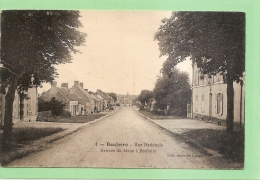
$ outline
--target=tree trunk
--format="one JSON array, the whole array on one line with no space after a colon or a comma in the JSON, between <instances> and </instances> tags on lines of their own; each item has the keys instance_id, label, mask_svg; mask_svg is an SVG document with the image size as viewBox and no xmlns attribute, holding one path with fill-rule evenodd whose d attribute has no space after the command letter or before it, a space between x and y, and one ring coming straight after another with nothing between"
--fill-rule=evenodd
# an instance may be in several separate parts
<instances>
[{"instance_id":1,"label":"tree trunk","mask_svg":"<svg viewBox=\"0 0 260 180\"><path fill-rule=\"evenodd\" d=\"M231 132L233 131L234 117L234 96L233 79L232 80L231 75L227 74L227 109L226 126L226 131Z\"/></svg>"},{"instance_id":2,"label":"tree trunk","mask_svg":"<svg viewBox=\"0 0 260 180\"><path fill-rule=\"evenodd\" d=\"M17 88L17 78L15 75L9 79L11 79L11 82L9 86L8 87L8 91L5 97L5 108L4 125L4 129L3 134L4 140L8 139L11 135L12 131L12 127L13 109L13 104L15 96L15 92Z\"/></svg>"}]
</instances>

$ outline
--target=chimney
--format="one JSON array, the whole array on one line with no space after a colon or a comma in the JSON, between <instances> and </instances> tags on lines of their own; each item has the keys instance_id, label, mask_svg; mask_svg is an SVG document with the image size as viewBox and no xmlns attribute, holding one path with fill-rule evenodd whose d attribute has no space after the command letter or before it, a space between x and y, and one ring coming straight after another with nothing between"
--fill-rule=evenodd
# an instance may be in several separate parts
<instances>
[{"instance_id":1,"label":"chimney","mask_svg":"<svg viewBox=\"0 0 260 180\"><path fill-rule=\"evenodd\" d=\"M80 86L83 87L83 83L81 82L80 81Z\"/></svg>"},{"instance_id":2,"label":"chimney","mask_svg":"<svg viewBox=\"0 0 260 180\"><path fill-rule=\"evenodd\" d=\"M56 87L57 85L57 81L53 81L52 84L53 87Z\"/></svg>"},{"instance_id":3,"label":"chimney","mask_svg":"<svg viewBox=\"0 0 260 180\"><path fill-rule=\"evenodd\" d=\"M87 91L88 93L88 89L84 89Z\"/></svg>"},{"instance_id":4,"label":"chimney","mask_svg":"<svg viewBox=\"0 0 260 180\"><path fill-rule=\"evenodd\" d=\"M97 94L100 95L101 94L101 90L99 89L97 89Z\"/></svg>"},{"instance_id":5,"label":"chimney","mask_svg":"<svg viewBox=\"0 0 260 180\"><path fill-rule=\"evenodd\" d=\"M79 85L79 81L74 81L74 85L78 85L77 86Z\"/></svg>"},{"instance_id":6,"label":"chimney","mask_svg":"<svg viewBox=\"0 0 260 180\"><path fill-rule=\"evenodd\" d=\"M62 82L61 87L66 88L68 88L68 83L63 83Z\"/></svg>"}]
</instances>

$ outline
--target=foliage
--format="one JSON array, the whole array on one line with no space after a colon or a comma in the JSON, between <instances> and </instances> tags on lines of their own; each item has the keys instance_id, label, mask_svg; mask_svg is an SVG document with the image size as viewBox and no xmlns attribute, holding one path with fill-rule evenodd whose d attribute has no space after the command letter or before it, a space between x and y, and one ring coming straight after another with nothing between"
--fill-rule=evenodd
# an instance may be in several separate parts
<instances>
[{"instance_id":1,"label":"foliage","mask_svg":"<svg viewBox=\"0 0 260 180\"><path fill-rule=\"evenodd\" d=\"M187 57L191 57L193 64L198 66L204 74L212 75L221 72L226 74L227 90L227 94L228 98L227 103L227 131L233 131L234 107L234 100L233 81L239 82L245 70L245 13L239 12L173 12L171 17L168 19L163 19L162 24L155 35L154 38L159 41L158 45L162 56L168 56L164 63L162 71L168 75L171 76L173 68L180 62L184 61Z\"/></svg>"},{"instance_id":2,"label":"foliage","mask_svg":"<svg viewBox=\"0 0 260 180\"><path fill-rule=\"evenodd\" d=\"M15 90L17 89L21 93L29 88L33 84L39 87L42 82L52 82L58 75L54 66L55 65L63 63L68 63L72 61L71 53L75 53L80 52L75 47L83 44L85 40L85 35L77 30L82 25L78 19L80 16L78 11L29 10L7 10L2 12L1 17L1 62L4 68L1 71L1 92L6 94L6 107L4 127L4 132L5 136L9 136L12 130L12 110ZM9 90L6 93L5 90Z\"/></svg>"},{"instance_id":3,"label":"foliage","mask_svg":"<svg viewBox=\"0 0 260 180\"><path fill-rule=\"evenodd\" d=\"M168 19L164 19L163 22L158 31L155 35L155 39L159 41L158 45L162 56L165 55L168 57L164 64L163 72L170 73L172 68L178 63L183 61L187 57L191 56L193 61L197 63L198 67L202 69L204 73L212 75L221 72L226 72L230 74L233 80L239 80L245 70L245 55L244 51L245 41L245 13L229 12L176 12Z\"/></svg>"},{"instance_id":4,"label":"foliage","mask_svg":"<svg viewBox=\"0 0 260 180\"><path fill-rule=\"evenodd\" d=\"M79 15L79 11L39 11L35 10L29 11L20 10L18 11L2 11L2 55L1 59L4 67L6 67L19 76L18 85L20 91L25 90L29 87L31 83L38 85L43 82L51 82L57 76L56 69L52 66L57 64L71 62L72 59L71 52L75 53L79 51L74 48L84 43L85 35L75 29L82 25L78 20ZM11 72L5 69L3 72L3 80L5 88L11 80L9 76ZM35 76L33 82L31 82L31 75Z\"/></svg>"},{"instance_id":5,"label":"foliage","mask_svg":"<svg viewBox=\"0 0 260 180\"><path fill-rule=\"evenodd\" d=\"M173 69L171 77L164 75L160 77L158 77L154 90L153 89L154 96L157 102L156 104L156 108L162 109L166 109L167 105L169 105L170 111L172 115L175 115L180 116L185 115L187 110L186 109L187 102L190 102L191 98L191 89L189 83L189 77L187 73L185 72L181 72L177 69Z\"/></svg>"},{"instance_id":6,"label":"foliage","mask_svg":"<svg viewBox=\"0 0 260 180\"><path fill-rule=\"evenodd\" d=\"M86 116L73 116L70 118L57 118L55 122L64 123L85 123L93 121L102 117L106 115L107 114L100 113L98 114L90 114Z\"/></svg>"},{"instance_id":7,"label":"foliage","mask_svg":"<svg viewBox=\"0 0 260 180\"><path fill-rule=\"evenodd\" d=\"M63 112L64 109L66 105L66 103L61 102L55 99L55 97L54 97L49 101L45 101L40 98L39 97L38 104L38 110L41 111L51 111L53 116L60 116Z\"/></svg>"},{"instance_id":8,"label":"foliage","mask_svg":"<svg viewBox=\"0 0 260 180\"><path fill-rule=\"evenodd\" d=\"M115 93L106 93L115 100L113 101L116 102L117 100L117 94Z\"/></svg>"},{"instance_id":9,"label":"foliage","mask_svg":"<svg viewBox=\"0 0 260 180\"><path fill-rule=\"evenodd\" d=\"M65 118L70 118L71 116L71 112L66 110L63 110L61 114L60 113L60 117Z\"/></svg>"},{"instance_id":10,"label":"foliage","mask_svg":"<svg viewBox=\"0 0 260 180\"><path fill-rule=\"evenodd\" d=\"M141 102L143 104L147 103L149 99L153 97L153 92L148 90L142 90L140 94L136 99L136 100Z\"/></svg>"}]
</instances>

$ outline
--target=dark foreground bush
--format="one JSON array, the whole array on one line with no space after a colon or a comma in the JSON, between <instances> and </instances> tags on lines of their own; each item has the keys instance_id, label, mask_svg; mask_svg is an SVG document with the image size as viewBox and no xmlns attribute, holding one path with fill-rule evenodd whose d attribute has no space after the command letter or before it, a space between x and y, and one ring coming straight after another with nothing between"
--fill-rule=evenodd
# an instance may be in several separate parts
<instances>
[{"instance_id":1,"label":"dark foreground bush","mask_svg":"<svg viewBox=\"0 0 260 180\"><path fill-rule=\"evenodd\" d=\"M63 118L67 118L71 117L71 112L65 110L61 113L60 117Z\"/></svg>"},{"instance_id":2,"label":"dark foreground bush","mask_svg":"<svg viewBox=\"0 0 260 180\"><path fill-rule=\"evenodd\" d=\"M244 130L237 131L233 132L229 132L221 130L205 129L199 129L195 130L192 130L183 134L185 137L197 143L201 146L205 148L208 148L217 151L221 154L232 159L237 162L243 162L244 160Z\"/></svg>"},{"instance_id":3,"label":"dark foreground bush","mask_svg":"<svg viewBox=\"0 0 260 180\"><path fill-rule=\"evenodd\" d=\"M151 112L155 114L157 115L164 116L165 116L165 111L161 110L155 110Z\"/></svg>"},{"instance_id":4,"label":"dark foreground bush","mask_svg":"<svg viewBox=\"0 0 260 180\"><path fill-rule=\"evenodd\" d=\"M28 127L25 127L21 128L14 128L12 134L11 138L10 138L5 141L4 142L2 138L2 134L0 134L1 146L1 151L0 155L1 165L5 166L12 161L16 159L21 158L29 154L38 150L36 146L31 146L30 143L43 137L45 137L59 132L63 130L62 128L38 128Z\"/></svg>"},{"instance_id":5,"label":"dark foreground bush","mask_svg":"<svg viewBox=\"0 0 260 180\"><path fill-rule=\"evenodd\" d=\"M36 140L46 136L53 135L51 134L57 133L63 130L62 128L40 128L28 127L24 127L22 128L14 128L12 134L12 135L9 139L4 142L2 138L3 138L1 133L0 135L1 143L1 152L5 152L10 150L10 148L12 149L18 147L22 144L27 144L28 142Z\"/></svg>"}]
</instances>

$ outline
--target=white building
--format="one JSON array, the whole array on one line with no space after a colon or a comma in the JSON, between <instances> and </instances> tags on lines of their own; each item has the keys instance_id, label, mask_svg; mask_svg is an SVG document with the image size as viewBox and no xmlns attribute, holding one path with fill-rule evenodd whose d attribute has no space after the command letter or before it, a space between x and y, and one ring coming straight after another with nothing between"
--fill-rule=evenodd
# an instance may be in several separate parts
<instances>
[{"instance_id":1,"label":"white building","mask_svg":"<svg viewBox=\"0 0 260 180\"><path fill-rule=\"evenodd\" d=\"M220 124L225 124L227 113L227 85L224 81L224 76L220 74L215 75L210 78L202 74L196 64L194 63L193 67L192 86L192 118L204 120L209 121ZM245 84L242 85L234 82L233 86L234 86L234 123L240 123L244 124L245 120ZM245 79L245 75L243 82Z\"/></svg>"}]
</instances>

